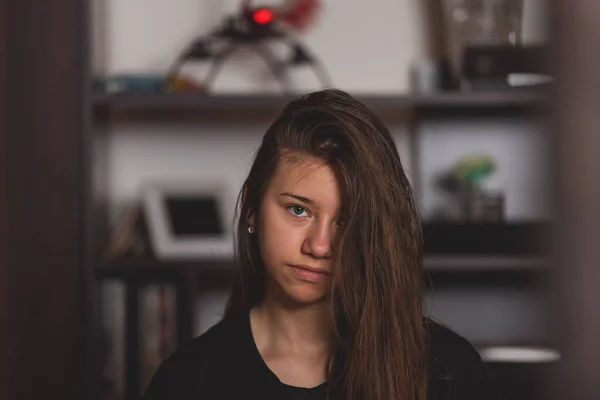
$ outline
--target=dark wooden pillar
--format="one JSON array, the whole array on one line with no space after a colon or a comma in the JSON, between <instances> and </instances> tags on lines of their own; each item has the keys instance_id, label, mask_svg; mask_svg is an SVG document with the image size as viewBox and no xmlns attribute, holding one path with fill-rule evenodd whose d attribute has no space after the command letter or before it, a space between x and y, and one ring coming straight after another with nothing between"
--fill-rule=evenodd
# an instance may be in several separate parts
<instances>
[{"instance_id":1,"label":"dark wooden pillar","mask_svg":"<svg viewBox=\"0 0 600 400\"><path fill-rule=\"evenodd\" d=\"M600 399L600 179L600 52L600 2L583 0L555 0L553 13L555 22L556 56L558 79L554 104L556 136L555 147L555 181L557 185L557 260L552 289L552 301L549 315L553 320L553 331L563 355L563 360L555 376L545 384L546 396L541 398L590 400Z\"/></svg>"},{"instance_id":2,"label":"dark wooden pillar","mask_svg":"<svg viewBox=\"0 0 600 400\"><path fill-rule=\"evenodd\" d=\"M4 344L8 342L8 332L7 328L8 320L8 303L6 277L6 203L5 205L6 195L5 140L6 133L5 124L6 113L5 79L5 38L4 29L0 32L0 92L2 95L0 98L0 398L4 398L8 399L8 376L9 366L7 361L8 355L8 347ZM6 17L6 0L0 0L0 26L4 28Z\"/></svg>"},{"instance_id":3,"label":"dark wooden pillar","mask_svg":"<svg viewBox=\"0 0 600 400\"><path fill-rule=\"evenodd\" d=\"M2 11L3 25L2 41L3 49L4 94L0 176L2 232L0 238L0 249L2 256L0 275L0 313L3 336L0 342L0 355L3 364L0 396L9 400L52 399L70 400L84 398L83 390L87 379L87 342L89 338L89 273L87 252L86 209L85 131L86 127L84 76L85 59L84 0L21 0L7 2Z\"/></svg>"}]
</instances>

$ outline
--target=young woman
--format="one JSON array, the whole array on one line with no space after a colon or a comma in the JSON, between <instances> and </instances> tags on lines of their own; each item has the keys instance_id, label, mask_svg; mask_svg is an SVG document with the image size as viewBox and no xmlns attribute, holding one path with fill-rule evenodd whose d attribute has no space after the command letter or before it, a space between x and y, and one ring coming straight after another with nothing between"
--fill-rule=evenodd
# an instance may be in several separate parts
<instances>
[{"instance_id":1,"label":"young woman","mask_svg":"<svg viewBox=\"0 0 600 400\"><path fill-rule=\"evenodd\" d=\"M422 232L410 185L405 175L393 138L380 119L364 105L342 91L324 90L306 95L291 102L266 133L240 195L236 245L236 278L224 317L218 324L167 359L157 372L145 394L145 400L284 399L388 400L395 399L484 400L494 398L480 356L465 339L425 318L422 311Z\"/></svg>"}]
</instances>

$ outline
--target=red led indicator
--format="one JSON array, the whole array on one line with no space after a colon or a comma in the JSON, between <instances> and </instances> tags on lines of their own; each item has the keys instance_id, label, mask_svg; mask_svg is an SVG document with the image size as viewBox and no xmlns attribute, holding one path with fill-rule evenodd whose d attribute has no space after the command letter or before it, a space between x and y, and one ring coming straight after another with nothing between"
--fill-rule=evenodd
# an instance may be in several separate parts
<instances>
[{"instance_id":1,"label":"red led indicator","mask_svg":"<svg viewBox=\"0 0 600 400\"><path fill-rule=\"evenodd\" d=\"M253 17L254 21L258 24L263 25L270 23L273 19L273 13L271 10L267 9L258 9L253 13Z\"/></svg>"}]
</instances>

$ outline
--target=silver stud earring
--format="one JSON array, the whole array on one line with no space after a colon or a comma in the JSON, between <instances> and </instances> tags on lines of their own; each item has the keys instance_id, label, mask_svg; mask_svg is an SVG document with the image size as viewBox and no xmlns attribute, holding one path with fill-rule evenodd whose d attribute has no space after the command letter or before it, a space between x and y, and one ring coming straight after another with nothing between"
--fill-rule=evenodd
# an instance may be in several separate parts
<instances>
[{"instance_id":1,"label":"silver stud earring","mask_svg":"<svg viewBox=\"0 0 600 400\"><path fill-rule=\"evenodd\" d=\"M248 229L248 233L250 234L254 234L255 230L256 229L252 226L249 226Z\"/></svg>"}]
</instances>

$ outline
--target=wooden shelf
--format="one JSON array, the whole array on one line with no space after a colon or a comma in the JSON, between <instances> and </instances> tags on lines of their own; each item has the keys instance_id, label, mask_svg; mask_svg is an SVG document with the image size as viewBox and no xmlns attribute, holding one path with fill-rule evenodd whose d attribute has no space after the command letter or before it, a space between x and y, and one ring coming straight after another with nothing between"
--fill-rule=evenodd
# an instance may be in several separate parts
<instances>
[{"instance_id":1,"label":"wooden shelf","mask_svg":"<svg viewBox=\"0 0 600 400\"><path fill-rule=\"evenodd\" d=\"M275 94L237 94L215 95L192 93L175 93L171 94L149 93L120 93L118 94L93 94L93 105L98 109L106 108L116 111L133 111L184 110L188 109L212 111L223 110L268 111L278 111L294 97ZM525 108L533 107L541 104L543 97L535 92L523 91L497 92L452 92L428 95L381 95L357 94L356 98L370 107L377 110L425 109L480 109Z\"/></svg>"},{"instance_id":2,"label":"wooden shelf","mask_svg":"<svg viewBox=\"0 0 600 400\"><path fill-rule=\"evenodd\" d=\"M428 109L429 108L446 108L451 109L466 108L471 109L494 108L526 108L538 106L543 103L543 96L539 93L531 91L526 91L514 90L516 91L478 92L450 92L431 95L419 96L413 98L412 105L416 108Z\"/></svg>"},{"instance_id":3,"label":"wooden shelf","mask_svg":"<svg viewBox=\"0 0 600 400\"><path fill-rule=\"evenodd\" d=\"M442 272L446 273L461 272L528 272L543 271L548 267L549 263L547 258L535 256L517 256L495 255L478 256L470 255L428 255L424 257L424 268L429 272Z\"/></svg>"}]
</instances>

